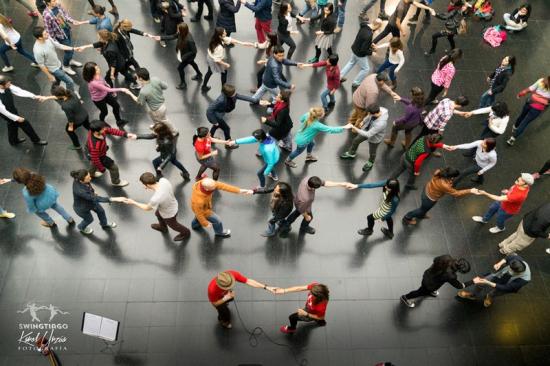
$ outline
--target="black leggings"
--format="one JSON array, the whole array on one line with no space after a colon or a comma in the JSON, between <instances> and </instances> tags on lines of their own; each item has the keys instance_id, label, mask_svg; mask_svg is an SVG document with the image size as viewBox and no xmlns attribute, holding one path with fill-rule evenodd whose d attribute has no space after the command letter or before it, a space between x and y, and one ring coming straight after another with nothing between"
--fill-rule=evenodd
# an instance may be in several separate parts
<instances>
[{"instance_id":1,"label":"black leggings","mask_svg":"<svg viewBox=\"0 0 550 366\"><path fill-rule=\"evenodd\" d=\"M226 122L223 118L218 118L216 121L217 123L211 127L210 134L213 137L218 128L222 129L224 136L225 140L231 140L230 129L229 125Z\"/></svg>"},{"instance_id":2,"label":"black leggings","mask_svg":"<svg viewBox=\"0 0 550 366\"><path fill-rule=\"evenodd\" d=\"M432 35L432 43L430 53L434 53L436 49L438 40L438 38L445 37L447 37L451 49L455 49L455 43L454 38L456 35L456 33L451 31L446 30L442 30L444 31L437 32Z\"/></svg>"},{"instance_id":3,"label":"black leggings","mask_svg":"<svg viewBox=\"0 0 550 366\"><path fill-rule=\"evenodd\" d=\"M201 164L201 165L198 172L197 171L196 179L200 179L202 175L208 168L212 169L213 173L212 174L212 178L217 181L220 173L220 168L217 162L212 161L208 164Z\"/></svg>"},{"instance_id":4,"label":"black leggings","mask_svg":"<svg viewBox=\"0 0 550 366\"><path fill-rule=\"evenodd\" d=\"M320 58L322 50L317 46L315 46L315 58L318 59ZM327 50L327 53L329 56L332 55L332 49L330 46Z\"/></svg>"},{"instance_id":5,"label":"black leggings","mask_svg":"<svg viewBox=\"0 0 550 366\"><path fill-rule=\"evenodd\" d=\"M368 229L372 230L374 226L375 220L373 216L373 214L371 214L367 216ZM393 219L390 217L389 217L384 220L386 221L388 228L388 230L393 233Z\"/></svg>"},{"instance_id":6,"label":"black leggings","mask_svg":"<svg viewBox=\"0 0 550 366\"><path fill-rule=\"evenodd\" d=\"M205 3L208 10L208 15L207 15L210 19L213 15L213 7L212 0L198 0L198 6L195 18L198 19L202 16L203 10Z\"/></svg>"},{"instance_id":7,"label":"black leggings","mask_svg":"<svg viewBox=\"0 0 550 366\"><path fill-rule=\"evenodd\" d=\"M291 35L284 35L280 33L277 33L278 37L278 45L281 46L286 43L289 47L289 48L286 59L291 59L296 49L296 44Z\"/></svg>"},{"instance_id":8,"label":"black leggings","mask_svg":"<svg viewBox=\"0 0 550 366\"><path fill-rule=\"evenodd\" d=\"M208 82L213 73L210 67L208 67L208 70L205 76L203 83L203 87L207 86L208 84ZM227 70L226 70L221 73L221 80L222 86L225 85L225 84L227 80Z\"/></svg>"},{"instance_id":9,"label":"black leggings","mask_svg":"<svg viewBox=\"0 0 550 366\"><path fill-rule=\"evenodd\" d=\"M189 59L191 60L187 60L180 62L177 68L180 77L180 81L181 83L185 83L185 68L187 65L191 65L191 66L195 71L198 75L202 75L197 64L195 63L194 59Z\"/></svg>"},{"instance_id":10,"label":"black leggings","mask_svg":"<svg viewBox=\"0 0 550 366\"><path fill-rule=\"evenodd\" d=\"M289 320L290 324L289 327L291 329L296 329L296 328L298 321L310 322L314 321L320 326L325 326L327 321L323 320L318 320L298 315L298 313L294 313L289 316Z\"/></svg>"},{"instance_id":11,"label":"black leggings","mask_svg":"<svg viewBox=\"0 0 550 366\"><path fill-rule=\"evenodd\" d=\"M548 160L548 162L547 160L541 169L540 169L538 173L541 175L545 173L546 171L550 170L550 160Z\"/></svg>"},{"instance_id":12,"label":"black leggings","mask_svg":"<svg viewBox=\"0 0 550 366\"><path fill-rule=\"evenodd\" d=\"M76 133L76 129L77 129L81 126L82 126L87 130L91 129L90 128L89 121L87 117L86 120L80 125L74 125L72 131L69 131L69 123L66 124L65 130L67 134L71 140L74 147L81 147L78 137Z\"/></svg>"},{"instance_id":13,"label":"black leggings","mask_svg":"<svg viewBox=\"0 0 550 366\"><path fill-rule=\"evenodd\" d=\"M430 295L432 291L428 290L423 284L416 290L412 291L405 295L403 296L408 300L416 298L421 297L429 296Z\"/></svg>"},{"instance_id":14,"label":"black leggings","mask_svg":"<svg viewBox=\"0 0 550 366\"><path fill-rule=\"evenodd\" d=\"M425 105L428 105L435 100L438 95L444 90L444 86L439 86L431 82L431 87L429 95L425 102Z\"/></svg>"},{"instance_id":15,"label":"black leggings","mask_svg":"<svg viewBox=\"0 0 550 366\"><path fill-rule=\"evenodd\" d=\"M105 121L105 118L108 114L108 110L107 105L111 106L113 110L113 113L117 122L121 121L120 110L120 106L118 103L117 98L110 93L101 101L94 101L94 103L99 110L100 110L100 114L99 118L101 121Z\"/></svg>"}]
</instances>

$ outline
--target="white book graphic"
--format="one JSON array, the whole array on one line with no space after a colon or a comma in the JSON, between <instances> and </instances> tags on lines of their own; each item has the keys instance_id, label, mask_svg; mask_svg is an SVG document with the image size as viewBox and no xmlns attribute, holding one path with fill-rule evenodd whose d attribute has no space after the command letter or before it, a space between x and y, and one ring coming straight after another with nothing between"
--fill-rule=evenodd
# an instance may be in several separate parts
<instances>
[{"instance_id":1,"label":"white book graphic","mask_svg":"<svg viewBox=\"0 0 550 366\"><path fill-rule=\"evenodd\" d=\"M118 333L120 322L104 317L85 312L83 315L82 332L87 335L93 336L110 341L117 341Z\"/></svg>"}]
</instances>

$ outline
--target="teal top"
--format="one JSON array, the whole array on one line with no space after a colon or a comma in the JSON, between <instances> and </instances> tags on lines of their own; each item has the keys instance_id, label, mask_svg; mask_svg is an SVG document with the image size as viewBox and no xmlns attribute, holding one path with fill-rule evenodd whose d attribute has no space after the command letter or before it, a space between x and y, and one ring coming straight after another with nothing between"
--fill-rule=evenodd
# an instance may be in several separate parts
<instances>
[{"instance_id":1,"label":"teal top","mask_svg":"<svg viewBox=\"0 0 550 366\"><path fill-rule=\"evenodd\" d=\"M264 175L269 175L279 160L280 152L276 141L269 135L263 142L259 143L259 151L264 161L267 166L264 171ZM239 145L243 144L247 144L258 143L259 141L252 136L238 139L235 142Z\"/></svg>"},{"instance_id":2,"label":"teal top","mask_svg":"<svg viewBox=\"0 0 550 366\"><path fill-rule=\"evenodd\" d=\"M304 128L306 119L308 118L308 113L306 113L300 117L300 128L298 132L295 136L295 141L298 146L303 146L307 145L313 141L316 135L320 132L335 134L344 132L344 127L334 127L328 126L322 123L315 119L307 128Z\"/></svg>"}]
</instances>

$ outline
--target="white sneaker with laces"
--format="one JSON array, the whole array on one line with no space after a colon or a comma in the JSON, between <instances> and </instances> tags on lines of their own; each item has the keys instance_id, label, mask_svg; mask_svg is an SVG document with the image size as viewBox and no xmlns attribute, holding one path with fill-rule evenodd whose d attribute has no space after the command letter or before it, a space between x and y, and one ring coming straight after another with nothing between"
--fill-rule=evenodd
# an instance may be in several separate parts
<instances>
[{"instance_id":1,"label":"white sneaker with laces","mask_svg":"<svg viewBox=\"0 0 550 366\"><path fill-rule=\"evenodd\" d=\"M12 66L5 66L2 68L2 72L10 72L14 70L14 67Z\"/></svg>"},{"instance_id":2,"label":"white sneaker with laces","mask_svg":"<svg viewBox=\"0 0 550 366\"><path fill-rule=\"evenodd\" d=\"M75 60L72 60L68 63L72 66L78 67L82 67L82 63L79 62Z\"/></svg>"},{"instance_id":3,"label":"white sneaker with laces","mask_svg":"<svg viewBox=\"0 0 550 366\"><path fill-rule=\"evenodd\" d=\"M71 68L67 66L63 66L65 67L62 67L62 70L69 75L73 76L76 75L76 72Z\"/></svg>"},{"instance_id":4,"label":"white sneaker with laces","mask_svg":"<svg viewBox=\"0 0 550 366\"><path fill-rule=\"evenodd\" d=\"M547 254L550 254L550 248L548 248L545 250Z\"/></svg>"},{"instance_id":5,"label":"white sneaker with laces","mask_svg":"<svg viewBox=\"0 0 550 366\"><path fill-rule=\"evenodd\" d=\"M125 180L120 180L120 182L116 184L111 184L115 187L123 187L129 185L129 182Z\"/></svg>"},{"instance_id":6,"label":"white sneaker with laces","mask_svg":"<svg viewBox=\"0 0 550 366\"><path fill-rule=\"evenodd\" d=\"M484 224L488 222L484 221L482 216L473 216L472 219L473 221Z\"/></svg>"},{"instance_id":7,"label":"white sneaker with laces","mask_svg":"<svg viewBox=\"0 0 550 366\"><path fill-rule=\"evenodd\" d=\"M98 178L102 176L103 174L102 172L98 171L96 171L93 175L94 178Z\"/></svg>"},{"instance_id":8,"label":"white sneaker with laces","mask_svg":"<svg viewBox=\"0 0 550 366\"><path fill-rule=\"evenodd\" d=\"M505 230L505 228L501 229L499 227L495 226L493 228L492 226L489 230L490 233L495 234L501 232Z\"/></svg>"}]
</instances>

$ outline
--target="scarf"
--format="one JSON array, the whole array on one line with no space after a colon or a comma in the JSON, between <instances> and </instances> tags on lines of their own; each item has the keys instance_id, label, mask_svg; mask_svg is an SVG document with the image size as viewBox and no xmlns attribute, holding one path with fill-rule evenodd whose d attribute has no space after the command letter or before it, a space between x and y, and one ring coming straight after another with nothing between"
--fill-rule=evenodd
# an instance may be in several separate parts
<instances>
[{"instance_id":1,"label":"scarf","mask_svg":"<svg viewBox=\"0 0 550 366\"><path fill-rule=\"evenodd\" d=\"M490 83L490 89L492 89L495 81L498 76L498 75L507 70L511 68L508 66L499 66L495 71L494 77L490 79L489 85Z\"/></svg>"},{"instance_id":2,"label":"scarf","mask_svg":"<svg viewBox=\"0 0 550 366\"><path fill-rule=\"evenodd\" d=\"M272 119L275 119L278 113L282 110L287 107L287 103L286 103L282 101L277 101L274 106L272 113Z\"/></svg>"},{"instance_id":3,"label":"scarf","mask_svg":"<svg viewBox=\"0 0 550 366\"><path fill-rule=\"evenodd\" d=\"M209 195L213 194L214 190L210 191L208 191L205 189L204 188L200 182L199 187L200 191L205 194L208 195Z\"/></svg>"}]
</instances>

